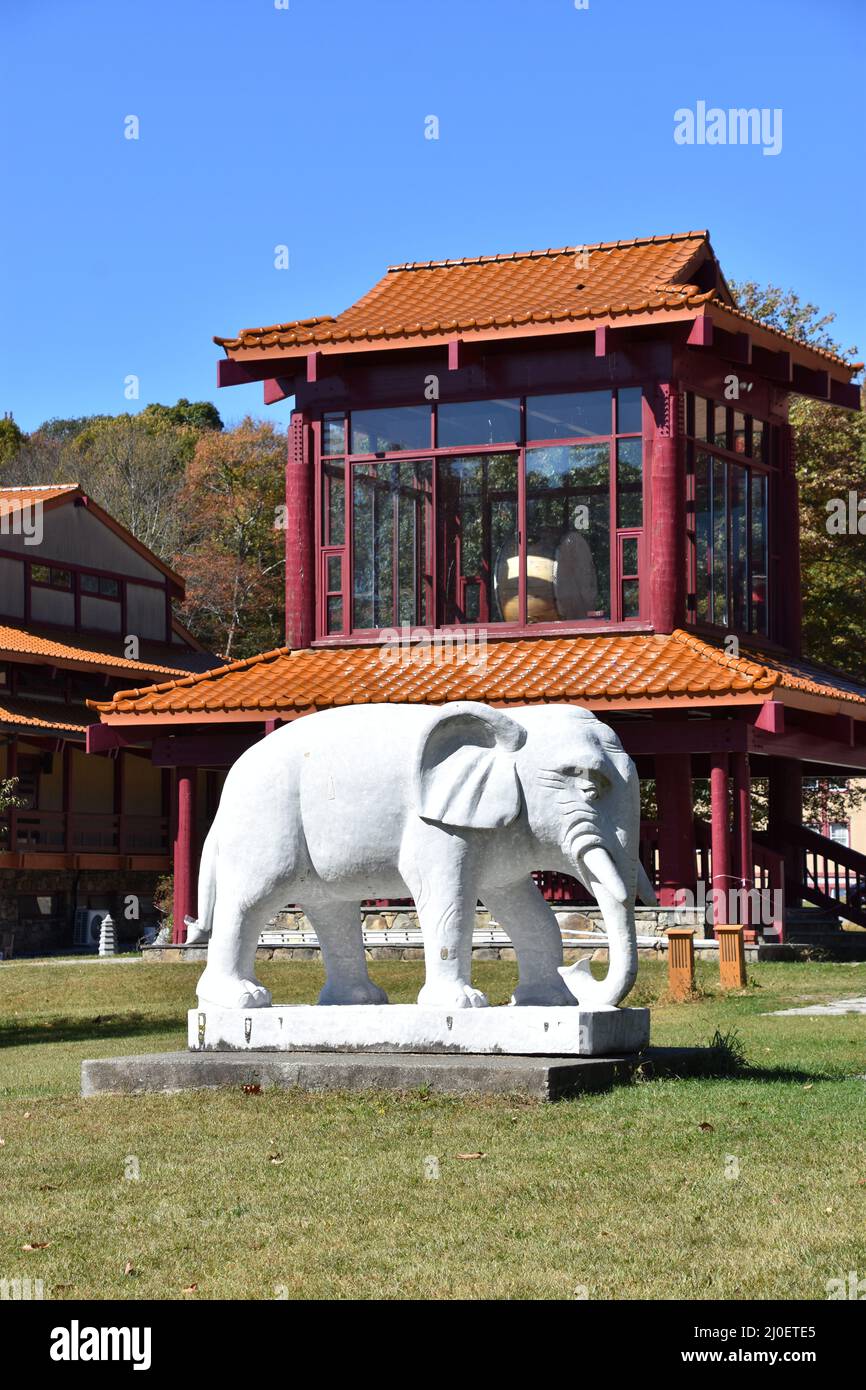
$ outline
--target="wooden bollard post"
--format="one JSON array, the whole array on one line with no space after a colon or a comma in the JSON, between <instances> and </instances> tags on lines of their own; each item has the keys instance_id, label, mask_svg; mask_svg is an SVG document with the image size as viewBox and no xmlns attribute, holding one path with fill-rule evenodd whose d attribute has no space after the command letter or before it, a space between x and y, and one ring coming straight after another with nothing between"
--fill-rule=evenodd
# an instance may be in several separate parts
<instances>
[{"instance_id":1,"label":"wooden bollard post","mask_svg":"<svg viewBox=\"0 0 866 1390\"><path fill-rule=\"evenodd\" d=\"M668 974L670 995L674 998L680 1000L687 998L694 990L694 928L671 928L666 933L668 940Z\"/></svg>"},{"instance_id":2,"label":"wooden bollard post","mask_svg":"<svg viewBox=\"0 0 866 1390\"><path fill-rule=\"evenodd\" d=\"M719 957L720 981L722 989L741 989L746 987L746 965L744 945L744 928L740 925L716 925L714 931L719 943Z\"/></svg>"}]
</instances>

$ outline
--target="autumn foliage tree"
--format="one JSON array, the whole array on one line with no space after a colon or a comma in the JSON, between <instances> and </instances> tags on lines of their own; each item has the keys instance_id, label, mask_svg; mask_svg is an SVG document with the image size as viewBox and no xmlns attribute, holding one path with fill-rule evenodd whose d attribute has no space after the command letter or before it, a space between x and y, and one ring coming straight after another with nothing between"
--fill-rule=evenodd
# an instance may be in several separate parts
<instances>
[{"instance_id":1,"label":"autumn foliage tree","mask_svg":"<svg viewBox=\"0 0 866 1390\"><path fill-rule=\"evenodd\" d=\"M278 528L284 501L285 439L272 424L247 419L230 431L201 434L176 500L186 541L174 559L174 565L187 580L187 598L180 615L200 639L227 661L280 645L283 640L284 588L284 531Z\"/></svg>"},{"instance_id":2,"label":"autumn foliage tree","mask_svg":"<svg viewBox=\"0 0 866 1390\"><path fill-rule=\"evenodd\" d=\"M861 512L863 531L828 527L830 515L843 500L848 510L849 493L866 500L866 418L862 412L845 410L801 396L792 397L789 416L793 432L796 469L800 493L800 529L803 611L803 646L806 656L866 681L866 515ZM792 291L747 282L733 287L740 309L808 343L851 359L856 355L856 347L843 348L830 334L836 315L822 312Z\"/></svg>"}]
</instances>

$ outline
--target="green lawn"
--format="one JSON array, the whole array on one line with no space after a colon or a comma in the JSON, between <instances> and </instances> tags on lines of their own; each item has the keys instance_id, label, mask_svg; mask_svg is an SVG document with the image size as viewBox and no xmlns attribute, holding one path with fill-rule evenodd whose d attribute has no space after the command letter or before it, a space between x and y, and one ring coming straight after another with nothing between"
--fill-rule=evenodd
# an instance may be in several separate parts
<instances>
[{"instance_id":1,"label":"green lawn","mask_svg":"<svg viewBox=\"0 0 866 1390\"><path fill-rule=\"evenodd\" d=\"M645 961L631 1002L653 1004L653 1042L703 1045L718 1030L736 1030L749 1067L738 1079L644 1081L563 1104L409 1096L226 1092L80 1100L79 1062L86 1057L182 1048L198 965L147 965L137 960L116 963L16 962L0 965L0 1278L40 1277L49 1298L634 1298L826 1298L825 1282L866 1268L866 1017L765 1017L769 1010L866 992L866 965L818 964L753 965L747 991L722 998L713 966L699 964L699 997L682 1005L664 1003L665 967ZM261 974L279 1002L313 1002L322 978L318 964L262 963ZM376 962L371 971L396 1003L413 1001L421 980L421 964ZM515 982L514 966L500 962L479 964L475 982L503 1003Z\"/></svg>"}]
</instances>

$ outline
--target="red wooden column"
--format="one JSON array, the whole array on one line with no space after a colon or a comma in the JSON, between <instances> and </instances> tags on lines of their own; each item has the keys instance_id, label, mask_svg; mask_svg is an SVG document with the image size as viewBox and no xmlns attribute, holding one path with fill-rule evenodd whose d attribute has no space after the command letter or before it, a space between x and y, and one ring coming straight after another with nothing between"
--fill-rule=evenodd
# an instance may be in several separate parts
<instances>
[{"instance_id":1,"label":"red wooden column","mask_svg":"<svg viewBox=\"0 0 866 1390\"><path fill-rule=\"evenodd\" d=\"M785 831L785 825L802 826L803 820L802 764L797 760L774 757L768 759L769 803L768 826L772 847L785 857L785 902L787 906L801 907L802 897L799 891L802 885L802 851L795 845L791 845Z\"/></svg>"},{"instance_id":2,"label":"red wooden column","mask_svg":"<svg viewBox=\"0 0 866 1390\"><path fill-rule=\"evenodd\" d=\"M655 776L658 807L659 899L662 906L674 906L677 890L685 888L694 895L696 884L695 839L691 776L691 758L688 752L655 756Z\"/></svg>"},{"instance_id":3,"label":"red wooden column","mask_svg":"<svg viewBox=\"0 0 866 1390\"><path fill-rule=\"evenodd\" d=\"M753 871L754 867L752 837L751 796L751 780L748 753L738 752L733 754L734 814L736 833L736 870L739 887L744 891L741 925L750 927L750 901L748 894L753 887Z\"/></svg>"},{"instance_id":4,"label":"red wooden column","mask_svg":"<svg viewBox=\"0 0 866 1390\"><path fill-rule=\"evenodd\" d=\"M177 767L175 783L175 825L173 851L174 883L173 904L173 931L172 938L175 943L183 943L186 935L185 916L196 918L197 887L194 848L196 810L196 769L188 766Z\"/></svg>"},{"instance_id":5,"label":"red wooden column","mask_svg":"<svg viewBox=\"0 0 866 1390\"><path fill-rule=\"evenodd\" d=\"M776 619L783 644L795 657L801 653L802 637L802 612L799 492L795 466L792 427L786 424L779 426L779 470L777 478L770 482L770 507L773 507L773 481L776 487L777 534L784 539L784 555L782 560L776 562L776 572L771 577L771 594L775 588L777 606Z\"/></svg>"},{"instance_id":6,"label":"red wooden column","mask_svg":"<svg viewBox=\"0 0 866 1390\"><path fill-rule=\"evenodd\" d=\"M710 789L711 793L711 830L712 888L714 892L720 890L726 894L732 885L731 868L731 842L730 829L728 753L717 752L711 755ZM714 921L723 921L728 914L714 911Z\"/></svg>"},{"instance_id":7,"label":"red wooden column","mask_svg":"<svg viewBox=\"0 0 866 1390\"><path fill-rule=\"evenodd\" d=\"M286 472L285 592L286 604L286 645L293 648L307 648L315 636L315 584L313 518L314 469L309 444L309 431L301 413L293 413L290 426Z\"/></svg>"},{"instance_id":8,"label":"red wooden column","mask_svg":"<svg viewBox=\"0 0 866 1390\"><path fill-rule=\"evenodd\" d=\"M651 513L649 571L650 595L650 619L656 632L669 634L685 622L685 472L681 455L679 427L679 395L671 385L663 385L657 410L655 436L651 443Z\"/></svg>"}]
</instances>

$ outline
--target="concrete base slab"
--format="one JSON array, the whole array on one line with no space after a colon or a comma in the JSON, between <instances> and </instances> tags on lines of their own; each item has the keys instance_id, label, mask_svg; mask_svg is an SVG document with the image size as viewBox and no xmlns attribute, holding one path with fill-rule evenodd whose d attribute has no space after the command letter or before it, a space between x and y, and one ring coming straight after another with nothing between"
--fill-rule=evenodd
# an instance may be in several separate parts
<instances>
[{"instance_id":1,"label":"concrete base slab","mask_svg":"<svg viewBox=\"0 0 866 1390\"><path fill-rule=\"evenodd\" d=\"M649 1044L650 1010L637 1008L582 1009L575 1007L500 1006L449 1011L412 1005L283 1006L245 1011L203 1006L188 1013L188 1034L190 1051L244 1051L382 1053L436 1053L581 1056L590 1057L635 1054Z\"/></svg>"},{"instance_id":2,"label":"concrete base slab","mask_svg":"<svg viewBox=\"0 0 866 1390\"><path fill-rule=\"evenodd\" d=\"M711 1048L649 1048L639 1055L601 1058L486 1056L443 1054L421 1055L364 1053L353 1055L309 1052L300 1054L221 1052L152 1054L83 1061L81 1094L86 1097L114 1094L172 1093L213 1088L244 1088L352 1091L385 1090L404 1092L425 1088L439 1093L529 1096L542 1101L554 1101L628 1082L638 1069L644 1077L663 1076L712 1075L723 1063L722 1054Z\"/></svg>"}]
</instances>

